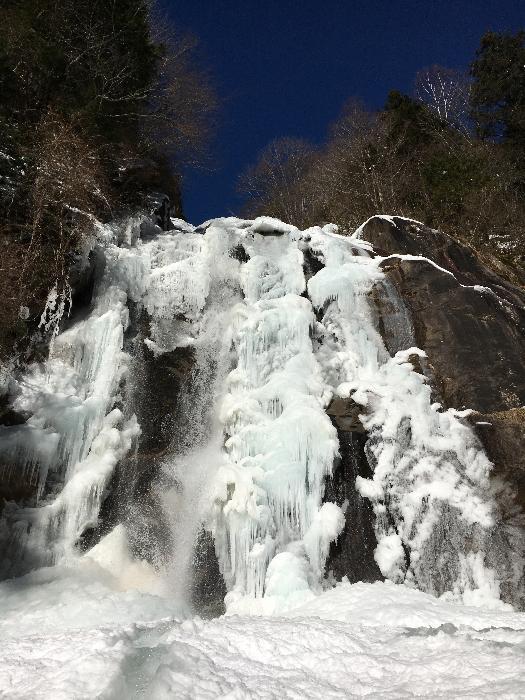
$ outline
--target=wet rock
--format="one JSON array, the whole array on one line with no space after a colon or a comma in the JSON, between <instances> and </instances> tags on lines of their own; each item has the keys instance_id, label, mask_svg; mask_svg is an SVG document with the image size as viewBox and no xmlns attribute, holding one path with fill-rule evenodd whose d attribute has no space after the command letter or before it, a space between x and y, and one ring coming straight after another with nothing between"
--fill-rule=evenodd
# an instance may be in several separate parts
<instances>
[{"instance_id":1,"label":"wet rock","mask_svg":"<svg viewBox=\"0 0 525 700\"><path fill-rule=\"evenodd\" d=\"M171 206L170 199L165 193L158 193L152 200L153 211L152 213L155 223L164 231L170 230L172 227L170 216L171 216Z\"/></svg>"},{"instance_id":2,"label":"wet rock","mask_svg":"<svg viewBox=\"0 0 525 700\"><path fill-rule=\"evenodd\" d=\"M123 521L126 525L132 554L159 566L170 546L170 531L164 515L160 500L162 492L175 485L166 483L166 474L162 469L163 461L167 456L173 437L175 421L180 410L179 402L181 394L190 378L195 362L193 349L185 347L158 355L154 354L143 341L149 336L149 319L145 311L130 303L131 323L125 339L124 349L132 356L132 361L124 401L127 413L136 415L141 431L135 450L117 465L107 489L97 523L80 537L79 547L84 551L92 547L117 524Z\"/></svg>"},{"instance_id":3,"label":"wet rock","mask_svg":"<svg viewBox=\"0 0 525 700\"><path fill-rule=\"evenodd\" d=\"M245 263L249 261L249 256L242 244L238 244L230 250L230 257L237 260L242 263Z\"/></svg>"},{"instance_id":4,"label":"wet rock","mask_svg":"<svg viewBox=\"0 0 525 700\"><path fill-rule=\"evenodd\" d=\"M331 544L325 570L332 573L338 581L346 575L351 583L359 581L372 582L383 578L374 558L374 551L377 544L373 526L374 518L371 503L356 491L355 482L358 475L368 479L373 475L364 451L367 438L361 426L359 432L338 429L340 456L332 475L326 482L324 500L334 502L345 510L345 526L336 542ZM336 403L332 410L340 410L340 404ZM336 425L338 417L334 415L332 419Z\"/></svg>"},{"instance_id":5,"label":"wet rock","mask_svg":"<svg viewBox=\"0 0 525 700\"><path fill-rule=\"evenodd\" d=\"M227 592L223 577L220 571L212 534L201 529L195 549L192 573L191 591L193 607L206 617L214 617L225 613L224 599Z\"/></svg>"},{"instance_id":6,"label":"wet rock","mask_svg":"<svg viewBox=\"0 0 525 700\"><path fill-rule=\"evenodd\" d=\"M345 526L338 539L331 544L325 571L331 571L338 581L345 576L352 582L382 580L383 578L374 558L374 551L377 544L374 531L374 517L370 501L362 497L355 487L356 477L370 478L372 474L365 452L367 435L359 417L363 408L350 398L334 397L326 410L337 430L340 455L332 474L325 484L324 502L334 502L345 511Z\"/></svg>"},{"instance_id":7,"label":"wet rock","mask_svg":"<svg viewBox=\"0 0 525 700\"><path fill-rule=\"evenodd\" d=\"M525 354L525 341L518 315L490 290L463 286L452 276L441 271L428 262L395 259L382 266L389 280L395 284L405 302L412 318L416 345L426 352L438 395L446 406L460 409L469 408L483 412L493 412L517 407L525 403L525 371L523 365Z\"/></svg>"},{"instance_id":8,"label":"wet rock","mask_svg":"<svg viewBox=\"0 0 525 700\"><path fill-rule=\"evenodd\" d=\"M415 345L414 330L411 317L406 305L398 291L389 279L385 278L374 286L370 296L373 303L372 310L375 310L375 324L379 331L388 352L392 357L398 351L406 349Z\"/></svg>"},{"instance_id":9,"label":"wet rock","mask_svg":"<svg viewBox=\"0 0 525 700\"><path fill-rule=\"evenodd\" d=\"M525 511L525 407L521 407L499 412L482 414L477 412L468 417L494 466L493 476L501 478L507 484L512 484L512 497L507 500L500 499L503 507L502 514L504 518L514 517L514 506L519 506L524 513Z\"/></svg>"}]
</instances>

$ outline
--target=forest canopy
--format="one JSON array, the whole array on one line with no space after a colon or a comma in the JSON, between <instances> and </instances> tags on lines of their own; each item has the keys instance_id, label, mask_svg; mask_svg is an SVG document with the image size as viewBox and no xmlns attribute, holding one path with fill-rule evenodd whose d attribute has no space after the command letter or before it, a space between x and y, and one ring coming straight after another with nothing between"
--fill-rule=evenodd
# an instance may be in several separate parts
<instances>
[{"instance_id":1,"label":"forest canopy","mask_svg":"<svg viewBox=\"0 0 525 700\"><path fill-rule=\"evenodd\" d=\"M325 142L320 148L292 138L277 139L267 146L256 163L245 172L239 182L239 188L246 196L245 215L270 214L302 227L329 221L336 223L345 231L351 231L375 213L395 214L419 220L433 227L440 228L470 243L479 250L492 254L518 269L523 266L525 241L525 31L514 35L486 33L468 71L462 72L439 66L433 66L417 73L413 95L391 91L382 110L371 111L354 98L345 105L339 118L330 128Z\"/></svg>"}]
</instances>

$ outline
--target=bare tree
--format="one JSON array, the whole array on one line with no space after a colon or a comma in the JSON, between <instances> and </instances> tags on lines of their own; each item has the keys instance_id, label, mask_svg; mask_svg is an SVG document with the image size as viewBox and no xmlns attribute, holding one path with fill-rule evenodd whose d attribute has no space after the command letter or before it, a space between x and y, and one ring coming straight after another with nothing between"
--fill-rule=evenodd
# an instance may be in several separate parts
<instances>
[{"instance_id":1,"label":"bare tree","mask_svg":"<svg viewBox=\"0 0 525 700\"><path fill-rule=\"evenodd\" d=\"M295 225L301 226L309 223L312 204L312 198L309 190L305 185L306 176L315 161L315 148L304 140L289 138L282 138L273 141L262 151L256 164L247 170L241 177L239 183L239 191L247 195L249 199L247 210L248 215L264 213L273 215Z\"/></svg>"},{"instance_id":2,"label":"bare tree","mask_svg":"<svg viewBox=\"0 0 525 700\"><path fill-rule=\"evenodd\" d=\"M434 65L421 71L416 75L415 88L417 98L434 112L442 122L446 122L461 131L468 133L469 129L468 117L470 108L471 81L466 73L436 65Z\"/></svg>"},{"instance_id":3,"label":"bare tree","mask_svg":"<svg viewBox=\"0 0 525 700\"><path fill-rule=\"evenodd\" d=\"M216 129L219 101L209 73L203 66L199 54L199 40L192 34L180 32L174 28L167 17L152 2L151 15L152 40L162 49L159 60L157 80L153 83L147 102L147 108L142 115L143 132L148 142L162 148L181 166L200 166L210 161L209 145Z\"/></svg>"},{"instance_id":4,"label":"bare tree","mask_svg":"<svg viewBox=\"0 0 525 700\"><path fill-rule=\"evenodd\" d=\"M96 149L77 134L72 126L50 111L43 118L36 131L32 158L34 165L34 174L29 193L30 219L28 223L29 243L26 247L18 271L19 281L17 288L24 294L38 294L41 278L51 278L58 286L65 282L68 270L68 253L75 249L86 232L91 230L94 214L104 207L109 208L109 203L103 193L103 176Z\"/></svg>"},{"instance_id":5,"label":"bare tree","mask_svg":"<svg viewBox=\"0 0 525 700\"><path fill-rule=\"evenodd\" d=\"M359 100L351 99L345 106L339 119L332 125L329 138L318 166L318 196L323 197L323 210L327 212L325 216L345 229L350 230L375 213L403 212L402 201L399 194L404 182L412 171L408 166L407 157L400 155L397 140L391 137L387 119L380 114L367 110Z\"/></svg>"}]
</instances>

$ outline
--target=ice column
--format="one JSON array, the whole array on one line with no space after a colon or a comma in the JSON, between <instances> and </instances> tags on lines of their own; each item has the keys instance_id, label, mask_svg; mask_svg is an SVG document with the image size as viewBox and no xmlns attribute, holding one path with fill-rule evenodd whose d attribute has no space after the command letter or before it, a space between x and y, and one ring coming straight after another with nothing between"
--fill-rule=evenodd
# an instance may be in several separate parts
<instances>
[{"instance_id":1,"label":"ice column","mask_svg":"<svg viewBox=\"0 0 525 700\"><path fill-rule=\"evenodd\" d=\"M329 399L313 352L310 331L315 321L310 301L302 295L305 285L302 254L298 247L299 231L272 220L260 219L242 230L241 242L249 257L241 273L245 301L234 310L233 342L238 363L229 376L220 414L225 433L225 462L220 469L216 482L216 501L213 527L218 555L228 588L239 594L255 597L263 595L268 564L279 552L288 554L288 567L292 559L307 572L310 583L314 587L322 575L329 540L336 537L343 524L342 512L333 504L321 508L324 477L331 472L338 448L336 432L323 408Z\"/></svg>"}]
</instances>

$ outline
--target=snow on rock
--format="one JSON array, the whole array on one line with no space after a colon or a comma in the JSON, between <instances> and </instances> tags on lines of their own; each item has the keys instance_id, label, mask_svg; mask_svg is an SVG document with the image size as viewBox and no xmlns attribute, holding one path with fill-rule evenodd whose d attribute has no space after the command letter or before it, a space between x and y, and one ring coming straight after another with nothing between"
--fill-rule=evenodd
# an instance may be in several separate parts
<instances>
[{"instance_id":1,"label":"snow on rock","mask_svg":"<svg viewBox=\"0 0 525 700\"><path fill-rule=\"evenodd\" d=\"M482 553L488 548L488 534L493 523L493 504L490 494L488 476L492 466L472 430L455 410L441 411L431 400L431 391L424 376L414 370L411 358L425 355L417 348L408 348L390 357L374 324L368 294L383 275L379 267L381 259L353 255L351 241L328 237L320 230L310 234L310 249L324 266L308 283L308 291L314 305L323 314L317 334L320 339L316 356L335 395L351 399L362 407L361 421L369 436L367 449L374 476L369 480L358 478L356 486L362 496L369 498L374 506L378 547L375 556L383 574L395 581L411 581L420 587L438 594L452 589L459 595L478 586L481 571L472 569L465 549L470 538ZM486 582L494 581L494 570L481 564ZM499 598L497 586L482 583L481 588ZM440 574L428 575L440 555L442 559ZM441 534L448 528L449 535Z\"/></svg>"},{"instance_id":2,"label":"snow on rock","mask_svg":"<svg viewBox=\"0 0 525 700\"><path fill-rule=\"evenodd\" d=\"M402 541L400 537L397 533L392 533L382 537L379 542L374 553L374 557L383 575L393 580L403 581L404 577L405 555Z\"/></svg>"},{"instance_id":3,"label":"snow on rock","mask_svg":"<svg viewBox=\"0 0 525 700\"><path fill-rule=\"evenodd\" d=\"M296 227L287 224L277 219L266 216L260 216L254 220L249 228L252 232L262 234L276 234L274 235L290 233L293 231L297 231Z\"/></svg>"}]
</instances>

